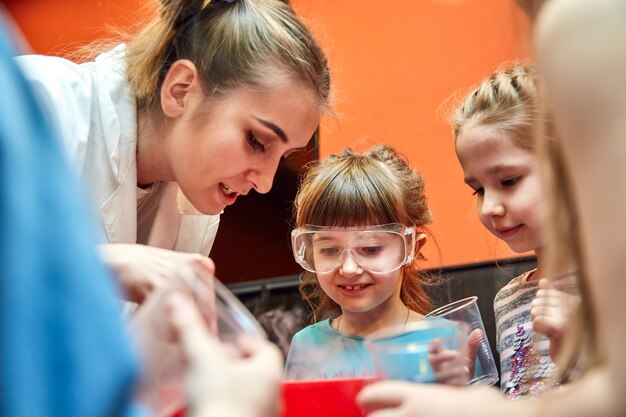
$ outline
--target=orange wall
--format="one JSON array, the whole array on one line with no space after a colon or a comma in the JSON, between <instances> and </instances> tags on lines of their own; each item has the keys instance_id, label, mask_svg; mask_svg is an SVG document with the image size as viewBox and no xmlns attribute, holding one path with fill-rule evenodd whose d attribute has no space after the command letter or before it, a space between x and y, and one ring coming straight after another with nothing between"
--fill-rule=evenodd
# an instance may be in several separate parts
<instances>
[{"instance_id":1,"label":"orange wall","mask_svg":"<svg viewBox=\"0 0 626 417\"><path fill-rule=\"evenodd\" d=\"M430 266L461 264L514 256L505 245L486 232L477 219L473 197L468 187L463 184L462 173L454 155L453 141L439 108L452 94L474 84L503 62L529 55L527 21L510 0L409 0L384 2L379 0L295 0L294 4L300 15L307 19L328 53L332 68L337 99L336 105L337 119L325 121L320 145L322 156L339 151L347 146L363 150L376 143L389 143L399 148L426 177L429 200L435 220L432 230L439 247L427 245L426 252ZM106 25L128 26L147 15L138 12L143 0L21 0L6 3L8 8L37 53L57 53L71 47L74 42L85 42L106 34Z\"/></svg>"},{"instance_id":2,"label":"orange wall","mask_svg":"<svg viewBox=\"0 0 626 417\"><path fill-rule=\"evenodd\" d=\"M440 108L454 93L475 84L503 62L529 56L527 20L511 0L415 0L393 1L366 0L354 1L300 0L295 3L301 15L311 20L320 40L326 48L334 73L333 81L338 94L336 108L339 119L326 122L321 141L321 156L340 151L347 146L363 150L376 143L388 143L400 149L425 176L429 202L434 215L433 234L440 248L440 256L435 245L427 245L425 249L430 266L462 264L515 256L503 242L497 242L478 221L473 195L463 181L462 172L454 154L453 140Z\"/></svg>"}]
</instances>

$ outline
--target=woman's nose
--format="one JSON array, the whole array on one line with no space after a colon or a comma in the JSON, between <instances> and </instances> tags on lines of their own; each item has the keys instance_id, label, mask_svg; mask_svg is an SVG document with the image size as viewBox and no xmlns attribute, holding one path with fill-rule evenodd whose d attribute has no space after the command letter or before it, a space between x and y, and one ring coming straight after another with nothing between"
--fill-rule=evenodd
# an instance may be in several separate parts
<instances>
[{"instance_id":1,"label":"woman's nose","mask_svg":"<svg viewBox=\"0 0 626 417\"><path fill-rule=\"evenodd\" d=\"M249 171L247 178L250 181L257 192L263 194L268 193L272 188L274 177L279 166L280 158L275 161L268 161Z\"/></svg>"}]
</instances>

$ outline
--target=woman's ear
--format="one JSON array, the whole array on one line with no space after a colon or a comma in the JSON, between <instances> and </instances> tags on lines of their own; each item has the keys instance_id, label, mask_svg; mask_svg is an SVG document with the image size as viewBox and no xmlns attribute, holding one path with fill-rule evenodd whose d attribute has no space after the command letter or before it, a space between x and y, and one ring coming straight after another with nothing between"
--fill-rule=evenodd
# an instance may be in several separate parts
<instances>
[{"instance_id":1,"label":"woman's ear","mask_svg":"<svg viewBox=\"0 0 626 417\"><path fill-rule=\"evenodd\" d=\"M161 106L165 115L172 118L180 116L189 105L190 92L196 87L200 87L198 74L196 66L190 61L185 59L175 61L168 71L161 86L160 99L161 97Z\"/></svg>"}]
</instances>

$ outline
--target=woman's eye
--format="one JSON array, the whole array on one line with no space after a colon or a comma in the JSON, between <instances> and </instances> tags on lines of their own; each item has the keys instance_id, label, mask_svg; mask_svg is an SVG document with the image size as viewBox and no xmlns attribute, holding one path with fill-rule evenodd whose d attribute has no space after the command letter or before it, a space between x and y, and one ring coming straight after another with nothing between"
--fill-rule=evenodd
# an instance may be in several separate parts
<instances>
[{"instance_id":1,"label":"woman's eye","mask_svg":"<svg viewBox=\"0 0 626 417\"><path fill-rule=\"evenodd\" d=\"M520 181L521 177L517 176L519 177L514 177L506 179L501 181L501 184L506 187L510 187L515 185Z\"/></svg>"},{"instance_id":2,"label":"woman's eye","mask_svg":"<svg viewBox=\"0 0 626 417\"><path fill-rule=\"evenodd\" d=\"M256 138L252 132L249 132L247 138L248 142L253 149L260 152L265 152L265 145L264 145Z\"/></svg>"}]
</instances>

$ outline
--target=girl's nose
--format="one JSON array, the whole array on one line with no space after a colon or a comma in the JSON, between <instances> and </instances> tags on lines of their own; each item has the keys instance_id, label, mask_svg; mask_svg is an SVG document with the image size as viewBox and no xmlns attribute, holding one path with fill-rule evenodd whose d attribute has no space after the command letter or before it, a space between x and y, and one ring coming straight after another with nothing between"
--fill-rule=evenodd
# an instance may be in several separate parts
<instances>
[{"instance_id":1,"label":"girl's nose","mask_svg":"<svg viewBox=\"0 0 626 417\"><path fill-rule=\"evenodd\" d=\"M503 216L505 213L505 208L502 202L498 197L497 193L489 193L485 192L482 201L480 211L481 209L481 215L485 217L492 217Z\"/></svg>"},{"instance_id":2,"label":"girl's nose","mask_svg":"<svg viewBox=\"0 0 626 417\"><path fill-rule=\"evenodd\" d=\"M363 274L363 269L360 264L356 261L348 249L344 254L344 255L340 264L340 268L339 272L343 275L348 277Z\"/></svg>"}]
</instances>

